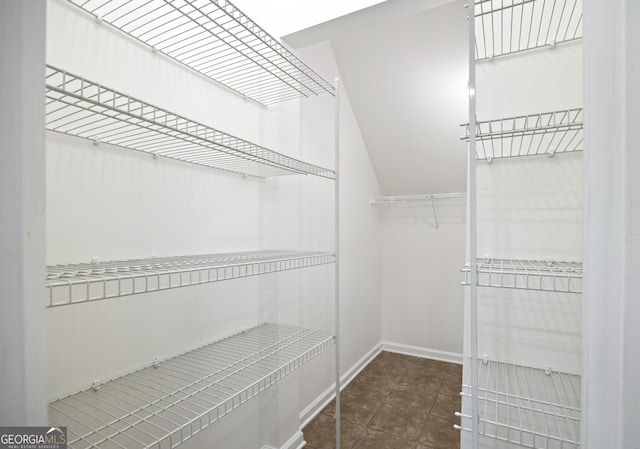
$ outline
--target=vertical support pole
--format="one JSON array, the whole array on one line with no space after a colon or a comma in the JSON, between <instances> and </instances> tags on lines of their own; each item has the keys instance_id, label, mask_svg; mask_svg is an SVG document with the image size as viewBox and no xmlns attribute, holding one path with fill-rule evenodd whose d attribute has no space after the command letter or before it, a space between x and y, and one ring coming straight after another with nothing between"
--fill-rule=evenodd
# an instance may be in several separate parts
<instances>
[{"instance_id":1,"label":"vertical support pole","mask_svg":"<svg viewBox=\"0 0 640 449\"><path fill-rule=\"evenodd\" d=\"M0 96L2 103L0 110L0 400L0 426L45 426L47 422L46 372L47 366L45 319L46 292L44 284L45 274L45 164L44 141L44 98L46 1L0 1Z\"/></svg>"},{"instance_id":2,"label":"vertical support pole","mask_svg":"<svg viewBox=\"0 0 640 449\"><path fill-rule=\"evenodd\" d=\"M336 430L336 449L340 449L341 424L340 401L340 380L341 376L340 367L340 255L339 246L340 242L339 235L340 226L339 213L340 208L339 193L340 193L339 186L340 175L339 164L340 149L339 134L339 93L340 80L337 77L334 84L335 92L335 181L334 185L335 189L335 340L335 408Z\"/></svg>"},{"instance_id":3,"label":"vertical support pole","mask_svg":"<svg viewBox=\"0 0 640 449\"><path fill-rule=\"evenodd\" d=\"M468 164L469 178L469 233L470 281L470 334L471 340L470 344L471 360L471 409L472 431L472 449L478 449L479 441L478 379L477 309L477 201L476 178L476 86L475 59L475 0L470 0L468 21L469 45L468 53L469 59L469 83L468 87L469 101L469 122L470 132Z\"/></svg>"}]
</instances>

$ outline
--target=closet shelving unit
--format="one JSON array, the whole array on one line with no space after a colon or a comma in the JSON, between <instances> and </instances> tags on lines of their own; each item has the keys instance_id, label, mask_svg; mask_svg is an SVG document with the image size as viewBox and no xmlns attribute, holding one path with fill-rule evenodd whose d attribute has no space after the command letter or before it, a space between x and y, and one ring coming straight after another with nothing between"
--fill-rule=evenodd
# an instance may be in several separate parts
<instances>
[{"instance_id":1,"label":"closet shelving unit","mask_svg":"<svg viewBox=\"0 0 640 449\"><path fill-rule=\"evenodd\" d=\"M556 45L582 39L582 0L475 0L475 49L476 61L482 61L544 47L555 47Z\"/></svg>"},{"instance_id":2,"label":"closet shelving unit","mask_svg":"<svg viewBox=\"0 0 640 449\"><path fill-rule=\"evenodd\" d=\"M165 157L242 174L263 177L292 174L311 174L331 179L336 177L332 170L294 159L160 108L138 99L48 65L46 71L46 126L49 130L92 140L96 144L102 142L151 154L155 157Z\"/></svg>"},{"instance_id":3,"label":"closet shelving unit","mask_svg":"<svg viewBox=\"0 0 640 449\"><path fill-rule=\"evenodd\" d=\"M490 162L494 159L525 156L546 155L552 157L559 153L575 152L583 150L583 108L565 110L541 113L482 121L476 121L476 142L480 142L480 148L476 148L476 159ZM469 141L470 137L469 123L464 125L466 133L462 140Z\"/></svg>"},{"instance_id":4,"label":"closet shelving unit","mask_svg":"<svg viewBox=\"0 0 640 449\"><path fill-rule=\"evenodd\" d=\"M98 22L108 24L147 46L153 51L171 58L235 92L265 106L293 98L314 96L325 93L334 94L334 87L227 0L129 0L118 2L107 0L67 0L72 4L92 15Z\"/></svg>"},{"instance_id":5,"label":"closet shelving unit","mask_svg":"<svg viewBox=\"0 0 640 449\"><path fill-rule=\"evenodd\" d=\"M581 378L578 374L554 371L547 367L539 368L493 360L485 356L476 361L477 369L478 434L534 449L543 448L578 449L580 430L580 392ZM582 290L582 262L568 262L485 258L477 261L477 287L507 288L562 293L580 294ZM455 414L463 419L461 425L455 425L457 429L472 432L472 414L463 400L463 411ZM470 401L474 399L472 393L473 385L464 384L461 395ZM469 264L462 269L465 274L463 285L471 285Z\"/></svg>"},{"instance_id":6,"label":"closet shelving unit","mask_svg":"<svg viewBox=\"0 0 640 449\"><path fill-rule=\"evenodd\" d=\"M527 448L579 448L581 379L579 375L554 371L547 368L537 368L485 359L479 362L479 387L478 399L481 416L479 423L480 434L503 441L514 442ZM471 387L464 384L462 394L463 398L471 398ZM463 411L459 415L465 424L471 420L471 413ZM470 427L463 423L462 429L470 431Z\"/></svg>"},{"instance_id":7,"label":"closet shelving unit","mask_svg":"<svg viewBox=\"0 0 640 449\"><path fill-rule=\"evenodd\" d=\"M338 405L340 388L338 338L339 321L338 234L335 253L283 250L182 256L51 266L46 270L49 308L331 263L336 265L336 334L278 324L266 323L166 360L156 360L144 368L105 382L95 380L92 387L49 403L50 423L68 427L70 448L174 448L213 423L333 345L336 350L336 391ZM170 58L263 107L282 101L328 93L338 100L337 85L331 85L227 0L66 0L94 17L99 24L108 24L158 53ZM250 176L315 175L336 182L336 232L338 220L338 119L336 114L336 166L334 170L313 165L270 150L52 66L46 66L46 126L48 130L142 152ZM338 448L340 432L338 418L336 426Z\"/></svg>"},{"instance_id":8,"label":"closet shelving unit","mask_svg":"<svg viewBox=\"0 0 640 449\"><path fill-rule=\"evenodd\" d=\"M555 371L548 367L532 367L478 357L477 312L477 287L507 288L577 294L582 292L582 263L576 262L479 258L464 266L464 284L470 287L470 331L471 337L470 384L464 384L461 394L464 399L462 412L455 414L463 419L456 428L472 433L471 448L478 449L480 435L530 448L575 449L580 448L580 375ZM481 121L476 121L475 63L506 57L545 47L553 49L556 45L582 39L582 0L474 0L470 13L476 19L469 21L470 39L469 113L470 123L464 125L466 133L463 139L469 142L470 186L470 253L476 253L476 160L492 161L497 158L504 158L573 152L582 150L582 108Z\"/></svg>"},{"instance_id":9,"label":"closet shelving unit","mask_svg":"<svg viewBox=\"0 0 640 449\"><path fill-rule=\"evenodd\" d=\"M582 293L582 262L571 262L547 260L497 259L485 258L477 260L477 285L483 287L508 288L566 293ZM464 277L463 285L470 285L470 267L468 263L462 270Z\"/></svg>"},{"instance_id":10,"label":"closet shelving unit","mask_svg":"<svg viewBox=\"0 0 640 449\"><path fill-rule=\"evenodd\" d=\"M48 307L53 307L182 287L295 269L331 263L336 261L333 253L302 251L247 251L247 252L168 257L80 264L57 265L47 267L47 280L46 284L49 294Z\"/></svg>"},{"instance_id":11,"label":"closet shelving unit","mask_svg":"<svg viewBox=\"0 0 640 449\"><path fill-rule=\"evenodd\" d=\"M334 344L334 336L330 333L288 326L266 323L203 347L152 365L103 384L95 383L93 388L56 400L49 405L49 418L53 425L67 425L69 434L69 446L75 449L94 448L174 448L209 426Z\"/></svg>"}]
</instances>

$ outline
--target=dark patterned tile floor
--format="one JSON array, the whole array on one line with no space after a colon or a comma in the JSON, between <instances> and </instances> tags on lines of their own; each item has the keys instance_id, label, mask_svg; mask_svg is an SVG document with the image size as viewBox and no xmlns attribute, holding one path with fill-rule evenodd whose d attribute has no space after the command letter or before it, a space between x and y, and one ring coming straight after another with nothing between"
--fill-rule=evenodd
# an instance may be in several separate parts
<instances>
[{"instance_id":1,"label":"dark patterned tile floor","mask_svg":"<svg viewBox=\"0 0 640 449\"><path fill-rule=\"evenodd\" d=\"M460 410L460 393L462 381L462 366L460 365L388 352L381 352L341 393L341 449L460 449L460 433L452 427L460 421L453 413ZM335 449L335 403L331 402L303 431L308 449Z\"/></svg>"}]
</instances>

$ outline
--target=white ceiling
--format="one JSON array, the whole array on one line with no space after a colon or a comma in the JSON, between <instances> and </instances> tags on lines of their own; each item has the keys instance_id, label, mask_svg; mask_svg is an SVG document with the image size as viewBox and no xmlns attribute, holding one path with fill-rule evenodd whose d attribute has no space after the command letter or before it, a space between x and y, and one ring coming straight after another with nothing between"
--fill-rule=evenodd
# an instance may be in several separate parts
<instances>
[{"instance_id":1,"label":"white ceiling","mask_svg":"<svg viewBox=\"0 0 640 449\"><path fill-rule=\"evenodd\" d=\"M294 1L323 12L315 17L336 17L342 10L350 13L285 36L284 41L295 48L326 40L330 40L344 86L348 94L383 195L395 195L466 191L466 144L458 139L464 132L459 125L467 121L466 85L468 74L468 48L465 0L390 0L383 2L360 0L343 1L277 0L277 2L257 2L271 5L271 14L284 15L279 2L286 8ZM286 14L290 14L287 29L296 29L300 23L307 26L310 18L306 15L298 20L292 9L287 9ZM236 5L251 16L250 4L256 0L235 0ZM271 31L255 9L255 19ZM352 12L347 10L363 5L368 7Z\"/></svg>"}]
</instances>

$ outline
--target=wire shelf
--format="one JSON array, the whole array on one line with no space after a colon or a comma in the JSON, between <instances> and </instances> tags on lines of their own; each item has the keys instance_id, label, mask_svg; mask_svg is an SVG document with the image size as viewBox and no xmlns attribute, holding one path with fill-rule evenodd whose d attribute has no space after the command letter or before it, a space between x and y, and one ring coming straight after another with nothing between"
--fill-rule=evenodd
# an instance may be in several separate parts
<instances>
[{"instance_id":1,"label":"wire shelf","mask_svg":"<svg viewBox=\"0 0 640 449\"><path fill-rule=\"evenodd\" d=\"M94 387L49 403L49 418L52 425L67 426L70 449L96 448L109 449L174 448L221 418L335 344L334 335L321 331L267 323L222 340L101 384L94 382Z\"/></svg>"},{"instance_id":2,"label":"wire shelf","mask_svg":"<svg viewBox=\"0 0 640 449\"><path fill-rule=\"evenodd\" d=\"M333 86L244 14L228 0L128 0L124 1L102 0L67 0L72 4L92 14L99 23L106 23L146 45L155 52L164 54L230 89L263 105L268 105L294 98L314 96L324 93L334 94Z\"/></svg>"},{"instance_id":3,"label":"wire shelf","mask_svg":"<svg viewBox=\"0 0 640 449\"><path fill-rule=\"evenodd\" d=\"M252 252L228 253L170 257L78 264L47 266L48 307L61 306L181 287L313 266L336 262L333 253L302 251L256 251Z\"/></svg>"},{"instance_id":4,"label":"wire shelf","mask_svg":"<svg viewBox=\"0 0 640 449\"><path fill-rule=\"evenodd\" d=\"M414 203L429 202L443 200L453 200L466 199L466 192L460 192L458 193L421 194L394 196L376 196L371 198L370 203L373 205L385 205L409 203Z\"/></svg>"},{"instance_id":5,"label":"wire shelf","mask_svg":"<svg viewBox=\"0 0 640 449\"><path fill-rule=\"evenodd\" d=\"M475 43L476 61L490 60L500 56L517 53L543 47L553 48L558 44L574 41L582 38L583 34L582 21L583 15L582 0L475 0Z\"/></svg>"},{"instance_id":6,"label":"wire shelf","mask_svg":"<svg viewBox=\"0 0 640 449\"><path fill-rule=\"evenodd\" d=\"M479 386L479 433L486 436L518 444L532 449L579 449L581 379L579 375L529 367L507 363L484 360L479 362L478 378ZM457 415L462 416L462 425L457 427L467 431L471 430L471 416L463 400L463 411ZM471 386L463 385L462 398L471 398Z\"/></svg>"},{"instance_id":7,"label":"wire shelf","mask_svg":"<svg viewBox=\"0 0 640 449\"><path fill-rule=\"evenodd\" d=\"M46 67L46 126L48 130L93 140L95 144L102 142L151 154L155 157L160 156L243 174L262 177L297 174L310 174L332 179L336 178L334 171L297 160L191 120L51 66Z\"/></svg>"},{"instance_id":8,"label":"wire shelf","mask_svg":"<svg viewBox=\"0 0 640 449\"><path fill-rule=\"evenodd\" d=\"M480 143L479 147L476 151L476 159L491 161L498 158L543 155L552 157L559 153L565 153L583 150L583 108L571 109L483 121L478 121L476 127L476 141ZM470 141L470 124L462 124L465 129L465 136L461 139Z\"/></svg>"},{"instance_id":9,"label":"wire shelf","mask_svg":"<svg viewBox=\"0 0 640 449\"><path fill-rule=\"evenodd\" d=\"M486 258L477 260L478 286L485 287L508 288L569 293L582 293L582 284L583 268L581 262L575 262L508 259L496 259ZM470 267L468 263L462 270L464 277L463 285L470 285Z\"/></svg>"}]
</instances>

